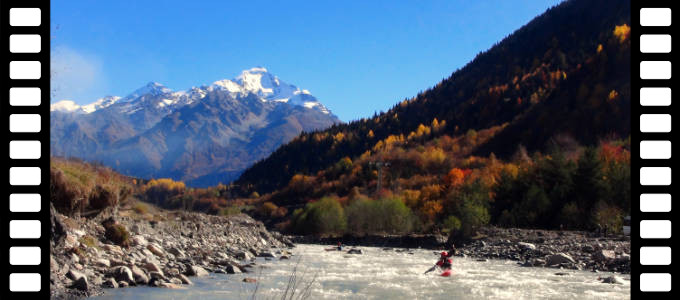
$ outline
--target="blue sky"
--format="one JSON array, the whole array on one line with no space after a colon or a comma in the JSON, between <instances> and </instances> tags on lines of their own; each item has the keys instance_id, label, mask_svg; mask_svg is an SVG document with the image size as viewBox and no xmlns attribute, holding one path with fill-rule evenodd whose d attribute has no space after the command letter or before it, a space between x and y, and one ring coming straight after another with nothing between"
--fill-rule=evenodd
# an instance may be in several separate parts
<instances>
[{"instance_id":1,"label":"blue sky","mask_svg":"<svg viewBox=\"0 0 680 300\"><path fill-rule=\"evenodd\" d=\"M344 121L367 117L434 85L471 60L476 55L560 1L555 0L415 1L125 1L52 0L52 103L67 98L83 105L106 95L124 96L151 81L159 82L174 90L181 90L235 77L242 70L262 65L282 80L308 90Z\"/></svg>"}]
</instances>

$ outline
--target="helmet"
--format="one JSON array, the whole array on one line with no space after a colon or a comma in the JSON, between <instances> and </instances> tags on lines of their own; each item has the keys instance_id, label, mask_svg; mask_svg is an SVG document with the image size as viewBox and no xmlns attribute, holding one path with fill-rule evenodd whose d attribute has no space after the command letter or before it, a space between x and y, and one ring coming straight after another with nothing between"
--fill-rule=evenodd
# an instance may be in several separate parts
<instances>
[{"instance_id":1,"label":"helmet","mask_svg":"<svg viewBox=\"0 0 680 300\"><path fill-rule=\"evenodd\" d=\"M446 251L442 251L444 252L441 252L441 256L444 257L444 256L448 256L448 253Z\"/></svg>"}]
</instances>

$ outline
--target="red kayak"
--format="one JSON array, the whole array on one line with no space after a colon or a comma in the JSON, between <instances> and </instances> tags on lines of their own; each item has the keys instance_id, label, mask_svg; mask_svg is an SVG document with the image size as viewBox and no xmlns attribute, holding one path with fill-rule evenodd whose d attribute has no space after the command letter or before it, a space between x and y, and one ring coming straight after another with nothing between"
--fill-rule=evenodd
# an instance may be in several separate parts
<instances>
[{"instance_id":1,"label":"red kayak","mask_svg":"<svg viewBox=\"0 0 680 300\"><path fill-rule=\"evenodd\" d=\"M451 270L445 270L444 272L439 275L443 277L448 277L452 275L452 274Z\"/></svg>"}]
</instances>

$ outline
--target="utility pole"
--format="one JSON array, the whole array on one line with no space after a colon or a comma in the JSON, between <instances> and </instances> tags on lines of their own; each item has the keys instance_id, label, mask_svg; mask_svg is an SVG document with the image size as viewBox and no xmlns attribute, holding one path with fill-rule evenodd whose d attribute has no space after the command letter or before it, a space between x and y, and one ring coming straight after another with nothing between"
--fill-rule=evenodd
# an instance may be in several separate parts
<instances>
[{"instance_id":1,"label":"utility pole","mask_svg":"<svg viewBox=\"0 0 680 300\"><path fill-rule=\"evenodd\" d=\"M376 192L377 194L382 188L382 187L383 167L387 167L391 164L388 162L377 161L373 161L368 163L370 164L368 165L375 166L378 170L378 178Z\"/></svg>"}]
</instances>

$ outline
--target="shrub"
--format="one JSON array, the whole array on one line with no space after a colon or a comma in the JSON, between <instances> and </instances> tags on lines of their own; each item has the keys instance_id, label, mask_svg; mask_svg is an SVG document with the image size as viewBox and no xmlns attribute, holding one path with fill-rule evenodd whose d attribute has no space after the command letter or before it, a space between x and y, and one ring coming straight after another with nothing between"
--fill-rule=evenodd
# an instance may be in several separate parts
<instances>
[{"instance_id":1,"label":"shrub","mask_svg":"<svg viewBox=\"0 0 680 300\"><path fill-rule=\"evenodd\" d=\"M133 210L137 213L140 214L144 214L148 213L149 209L149 206L146 204L142 202L138 202L133 206Z\"/></svg>"},{"instance_id":2,"label":"shrub","mask_svg":"<svg viewBox=\"0 0 680 300\"><path fill-rule=\"evenodd\" d=\"M329 197L324 197L321 200L307 204L303 210L296 210L294 217L292 226L294 231L305 234L315 234L319 235L326 234L338 234L343 233L346 227L346 222L344 210L336 199Z\"/></svg>"},{"instance_id":3,"label":"shrub","mask_svg":"<svg viewBox=\"0 0 680 300\"><path fill-rule=\"evenodd\" d=\"M443 223L444 232L448 233L453 232L455 232L461 229L461 221L455 216L448 216Z\"/></svg>"},{"instance_id":4,"label":"shrub","mask_svg":"<svg viewBox=\"0 0 680 300\"><path fill-rule=\"evenodd\" d=\"M91 208L98 209L102 209L114 206L118 204L118 194L113 191L110 186L97 185L90 193L89 198L89 203Z\"/></svg>"},{"instance_id":5,"label":"shrub","mask_svg":"<svg viewBox=\"0 0 680 300\"><path fill-rule=\"evenodd\" d=\"M126 247L130 246L129 245L129 239L130 235L124 225L118 224L111 224L108 226L106 226L105 237L109 240L113 242L114 244Z\"/></svg>"},{"instance_id":6,"label":"shrub","mask_svg":"<svg viewBox=\"0 0 680 300\"><path fill-rule=\"evenodd\" d=\"M89 247L99 249L97 241L95 238L89 235L83 235L79 240L80 243Z\"/></svg>"},{"instance_id":7,"label":"shrub","mask_svg":"<svg viewBox=\"0 0 680 300\"><path fill-rule=\"evenodd\" d=\"M183 182L178 182L168 178L163 178L159 179L154 179L148 182L144 187L143 191L149 201L153 203L165 205L166 201L171 198L183 194L185 191L186 187Z\"/></svg>"},{"instance_id":8,"label":"shrub","mask_svg":"<svg viewBox=\"0 0 680 300\"><path fill-rule=\"evenodd\" d=\"M601 201L596 204L593 219L593 223L599 225L602 229L606 229L606 232L611 233L619 233L622 231L623 223L623 211L619 208L613 205L608 204L603 201Z\"/></svg>"},{"instance_id":9,"label":"shrub","mask_svg":"<svg viewBox=\"0 0 680 300\"><path fill-rule=\"evenodd\" d=\"M230 216L240 214L242 211L241 207L235 206L229 206L220 210L219 214L223 216Z\"/></svg>"},{"instance_id":10,"label":"shrub","mask_svg":"<svg viewBox=\"0 0 680 300\"><path fill-rule=\"evenodd\" d=\"M51 200L54 204L56 210L65 215L71 215L82 210L87 204L87 199L86 194L83 190L83 188L75 183L68 182L64 173L60 170L50 168L50 196Z\"/></svg>"},{"instance_id":11,"label":"shrub","mask_svg":"<svg viewBox=\"0 0 680 300\"><path fill-rule=\"evenodd\" d=\"M270 218L273 217L276 213L279 207L275 204L271 202L265 202L258 208L257 213L261 216L266 218Z\"/></svg>"},{"instance_id":12,"label":"shrub","mask_svg":"<svg viewBox=\"0 0 680 300\"><path fill-rule=\"evenodd\" d=\"M401 199L392 197L393 198L385 198L378 200L371 200L366 198L354 200L346 209L347 223L348 232L357 235L375 233L403 233L410 232L413 227L413 215L410 209L405 205Z\"/></svg>"}]
</instances>

